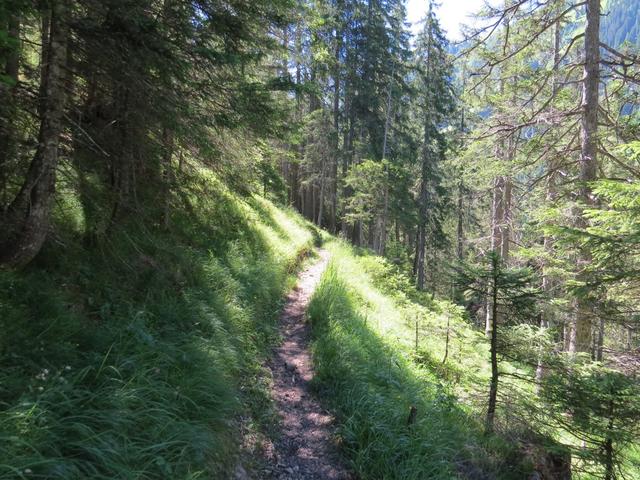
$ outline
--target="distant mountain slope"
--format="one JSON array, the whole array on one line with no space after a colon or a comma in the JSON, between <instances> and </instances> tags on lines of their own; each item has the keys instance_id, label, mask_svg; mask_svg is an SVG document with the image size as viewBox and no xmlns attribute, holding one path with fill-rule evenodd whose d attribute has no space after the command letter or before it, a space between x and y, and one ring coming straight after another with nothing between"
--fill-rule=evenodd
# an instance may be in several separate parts
<instances>
[{"instance_id":1,"label":"distant mountain slope","mask_svg":"<svg viewBox=\"0 0 640 480\"><path fill-rule=\"evenodd\" d=\"M621 45L626 42L636 45L640 45L640 0L609 0L603 7L603 15L601 26L601 30L602 40L608 44L615 47Z\"/></svg>"},{"instance_id":2,"label":"distant mountain slope","mask_svg":"<svg viewBox=\"0 0 640 480\"><path fill-rule=\"evenodd\" d=\"M601 37L602 41L615 48L620 46L626 42L636 46L640 46L640 0L604 0L602 4ZM584 19L581 15L575 25L567 26L566 33L570 39L575 33L583 24ZM453 43L448 46L449 53L456 55L468 45L464 43L459 44Z\"/></svg>"}]
</instances>

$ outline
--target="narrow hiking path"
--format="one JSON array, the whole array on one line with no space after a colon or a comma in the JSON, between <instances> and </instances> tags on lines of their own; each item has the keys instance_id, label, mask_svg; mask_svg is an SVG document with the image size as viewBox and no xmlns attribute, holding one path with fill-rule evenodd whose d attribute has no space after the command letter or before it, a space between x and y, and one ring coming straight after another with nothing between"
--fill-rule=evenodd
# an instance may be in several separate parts
<instances>
[{"instance_id":1,"label":"narrow hiking path","mask_svg":"<svg viewBox=\"0 0 640 480\"><path fill-rule=\"evenodd\" d=\"M310 327L305 321L305 313L313 293L329 261L330 254L325 250L318 250L320 259L301 273L296 286L289 294L280 319L280 333L284 341L275 351L274 356L269 365L273 375L272 395L281 421L280 427L281 435L274 442L268 465L264 472L264 477L281 480L345 480L352 478L342 464L333 440L332 416L323 408L310 390L310 382L314 375L309 347L310 335Z\"/></svg>"}]
</instances>

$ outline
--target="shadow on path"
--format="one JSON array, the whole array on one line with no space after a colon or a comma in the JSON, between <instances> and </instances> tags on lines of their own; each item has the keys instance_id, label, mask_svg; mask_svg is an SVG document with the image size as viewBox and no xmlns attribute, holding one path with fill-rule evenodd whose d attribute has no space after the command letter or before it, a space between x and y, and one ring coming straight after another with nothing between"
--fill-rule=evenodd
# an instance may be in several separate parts
<instances>
[{"instance_id":1,"label":"shadow on path","mask_svg":"<svg viewBox=\"0 0 640 480\"><path fill-rule=\"evenodd\" d=\"M280 331L283 341L276 351L270 365L273 375L273 396L277 411L281 419L281 436L274 443L269 465L264 473L266 478L282 480L350 480L350 475L342 463L333 439L333 418L319 403L312 393L310 383L314 375L311 355L309 350L310 326L304 318L307 307L315 289L328 263L330 255L326 250L318 250L320 260L305 270L299 277L297 285L288 296L280 320Z\"/></svg>"}]
</instances>

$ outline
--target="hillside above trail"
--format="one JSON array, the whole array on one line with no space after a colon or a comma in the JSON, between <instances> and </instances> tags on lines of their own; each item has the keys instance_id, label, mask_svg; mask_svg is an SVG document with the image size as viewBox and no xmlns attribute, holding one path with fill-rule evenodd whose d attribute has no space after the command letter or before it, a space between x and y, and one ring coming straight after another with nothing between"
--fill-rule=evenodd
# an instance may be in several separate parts
<instances>
[{"instance_id":1,"label":"hillside above trail","mask_svg":"<svg viewBox=\"0 0 640 480\"><path fill-rule=\"evenodd\" d=\"M68 480L142 477L160 479L230 478L240 449L240 427L260 431L274 423L272 400L264 366L278 338L278 320L284 296L292 288L299 265L312 249L314 233L309 224L290 210L278 208L264 199L238 196L210 177L204 177L198 194L189 199L192 209L184 218L176 215L171 230L148 228L134 222L93 247L85 245L73 227L57 228L57 240L27 269L20 271L0 270L0 447L0 479L58 478Z\"/></svg>"}]
</instances>

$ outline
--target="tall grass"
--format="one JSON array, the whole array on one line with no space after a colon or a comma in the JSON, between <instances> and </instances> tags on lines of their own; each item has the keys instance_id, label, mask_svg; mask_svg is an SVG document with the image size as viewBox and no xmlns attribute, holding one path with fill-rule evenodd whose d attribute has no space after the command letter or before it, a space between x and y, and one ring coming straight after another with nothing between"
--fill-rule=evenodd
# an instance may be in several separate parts
<instances>
[{"instance_id":1,"label":"tall grass","mask_svg":"<svg viewBox=\"0 0 640 480\"><path fill-rule=\"evenodd\" d=\"M276 321L284 291L291 286L293 271L314 240L306 224L291 212L279 209L261 199L239 199L210 178L202 180L207 191L190 199L191 214L173 214L171 232L142 228L133 221L90 249L78 240L81 213L58 212L56 238L31 268L21 272L0 271L0 479L36 478L85 479L143 478L160 479L227 478L236 460L239 416L251 418L259 425L269 423L268 382L261 365L276 336Z\"/></svg>"},{"instance_id":2,"label":"tall grass","mask_svg":"<svg viewBox=\"0 0 640 480\"><path fill-rule=\"evenodd\" d=\"M497 437L483 437L481 418L459 400L448 377L465 365L455 366L455 357L443 367L440 360L442 352L430 349L432 345L441 342L439 338L429 338L429 331L440 319L444 305L431 304L429 308L405 295L395 299L378 286L381 280L367 258L357 258L354 250L335 241L329 245L333 255L333 260L313 298L309 309L314 335L313 351L316 367L316 387L337 414L342 445L356 472L364 479L425 479L486 478L523 479L530 471L530 466L523 463L516 449ZM415 312L424 318L417 353L415 349ZM457 341L457 349L483 348ZM412 405L416 410L415 422L409 420ZM426 355L438 355L428 362L424 361ZM474 375L483 375L482 369L474 368ZM443 333L431 330L434 337L439 337ZM463 322L457 316L453 322ZM474 336L469 331L460 334ZM448 314L456 315L453 308Z\"/></svg>"}]
</instances>

